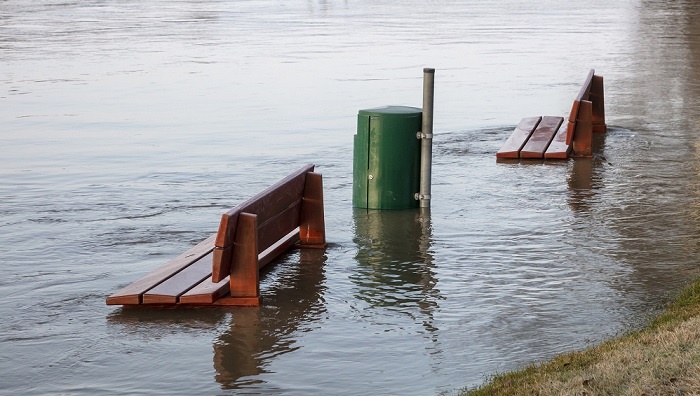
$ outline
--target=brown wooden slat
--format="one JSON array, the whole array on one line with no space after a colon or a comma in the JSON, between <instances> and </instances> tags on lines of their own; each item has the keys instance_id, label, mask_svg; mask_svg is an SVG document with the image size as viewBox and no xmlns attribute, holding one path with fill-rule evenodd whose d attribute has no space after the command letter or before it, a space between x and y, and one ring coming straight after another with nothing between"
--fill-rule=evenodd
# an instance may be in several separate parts
<instances>
[{"instance_id":1,"label":"brown wooden slat","mask_svg":"<svg viewBox=\"0 0 700 396\"><path fill-rule=\"evenodd\" d=\"M211 275L211 265L213 254L210 253L158 285L143 294L142 299L142 304L173 304L177 303L177 298Z\"/></svg>"},{"instance_id":2,"label":"brown wooden slat","mask_svg":"<svg viewBox=\"0 0 700 396\"><path fill-rule=\"evenodd\" d=\"M258 218L258 224L264 224L272 217L292 206L303 196L303 192L306 174L314 169L312 164L310 167L300 169L293 177L284 182L279 183L278 187L268 189L267 194L259 194L256 199L252 200L246 205L242 207L242 211L248 213L254 213Z\"/></svg>"},{"instance_id":3,"label":"brown wooden slat","mask_svg":"<svg viewBox=\"0 0 700 396\"><path fill-rule=\"evenodd\" d=\"M262 252L295 229L298 228L299 224L302 200L300 195L298 200L292 206L281 212L276 216L270 218L264 223L258 223L257 236L258 234L258 253Z\"/></svg>"},{"instance_id":4,"label":"brown wooden slat","mask_svg":"<svg viewBox=\"0 0 700 396\"><path fill-rule=\"evenodd\" d=\"M529 117L522 119L511 135L506 141L496 155L497 158L518 158L520 151L541 120L541 117Z\"/></svg>"},{"instance_id":5,"label":"brown wooden slat","mask_svg":"<svg viewBox=\"0 0 700 396\"><path fill-rule=\"evenodd\" d=\"M215 246L222 249L233 245L234 241L236 227L237 225L238 215L241 211L242 203L232 209L222 214L219 227L216 235ZM243 204L247 203L246 199Z\"/></svg>"},{"instance_id":6,"label":"brown wooden slat","mask_svg":"<svg viewBox=\"0 0 700 396\"><path fill-rule=\"evenodd\" d=\"M560 117L544 116L539 124L528 140L524 147L520 150L520 158L543 158L545 152L551 141L564 119Z\"/></svg>"},{"instance_id":7,"label":"brown wooden slat","mask_svg":"<svg viewBox=\"0 0 700 396\"><path fill-rule=\"evenodd\" d=\"M217 282L221 281L229 275L230 268L230 264L232 260L233 256L233 252L234 246L232 245L225 248L214 247L213 253L212 274L212 281Z\"/></svg>"},{"instance_id":8,"label":"brown wooden slat","mask_svg":"<svg viewBox=\"0 0 700 396\"><path fill-rule=\"evenodd\" d=\"M578 110L580 105L580 101L578 100L574 100L572 105L568 119L569 122L575 122L577 118Z\"/></svg>"},{"instance_id":9,"label":"brown wooden slat","mask_svg":"<svg viewBox=\"0 0 700 396\"><path fill-rule=\"evenodd\" d=\"M260 253L258 257L258 269L262 268L268 264L278 256L282 253L289 249L296 244L299 240L299 232L298 228L297 228L284 237L280 239L277 243L271 246L266 250Z\"/></svg>"},{"instance_id":10,"label":"brown wooden slat","mask_svg":"<svg viewBox=\"0 0 700 396\"><path fill-rule=\"evenodd\" d=\"M181 304L211 304L229 293L230 287L229 283L230 281L229 277L226 277L221 281L217 283L212 282L212 278L210 277L201 282L181 296L179 297L178 302Z\"/></svg>"},{"instance_id":11,"label":"brown wooden slat","mask_svg":"<svg viewBox=\"0 0 700 396\"><path fill-rule=\"evenodd\" d=\"M141 295L180 271L195 261L208 254L213 249L216 233L206 239L155 270L108 297L106 301L107 305L128 305L141 303Z\"/></svg>"},{"instance_id":12,"label":"brown wooden slat","mask_svg":"<svg viewBox=\"0 0 700 396\"><path fill-rule=\"evenodd\" d=\"M576 95L576 100L580 101L583 100L589 100L589 95L591 90L591 86L594 74L595 74L595 70L594 69L590 69L590 70L577 96Z\"/></svg>"},{"instance_id":13,"label":"brown wooden slat","mask_svg":"<svg viewBox=\"0 0 700 396\"><path fill-rule=\"evenodd\" d=\"M559 128L552 141L546 151L544 155L544 159L567 159L569 154L571 150L571 145L566 143L567 128L568 122L564 122Z\"/></svg>"}]
</instances>

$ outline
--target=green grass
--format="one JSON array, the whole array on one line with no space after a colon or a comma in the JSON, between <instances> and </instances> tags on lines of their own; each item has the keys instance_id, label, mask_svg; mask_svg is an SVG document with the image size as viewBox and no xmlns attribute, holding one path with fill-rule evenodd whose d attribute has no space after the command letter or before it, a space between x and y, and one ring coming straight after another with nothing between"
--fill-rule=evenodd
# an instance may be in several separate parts
<instances>
[{"instance_id":1,"label":"green grass","mask_svg":"<svg viewBox=\"0 0 700 396\"><path fill-rule=\"evenodd\" d=\"M581 351L562 354L547 362L532 365L516 371L496 375L480 387L460 390L460 395L637 395L700 395L700 278L691 283L664 312L649 323L646 327Z\"/></svg>"}]
</instances>

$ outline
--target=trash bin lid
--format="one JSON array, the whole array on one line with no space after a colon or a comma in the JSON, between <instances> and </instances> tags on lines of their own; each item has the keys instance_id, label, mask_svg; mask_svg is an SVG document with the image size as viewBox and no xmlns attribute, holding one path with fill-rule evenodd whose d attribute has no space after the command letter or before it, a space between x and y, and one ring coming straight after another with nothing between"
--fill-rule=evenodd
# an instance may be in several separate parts
<instances>
[{"instance_id":1,"label":"trash bin lid","mask_svg":"<svg viewBox=\"0 0 700 396\"><path fill-rule=\"evenodd\" d=\"M422 109L420 108L405 106L384 106L375 108L359 110L359 115L370 116L393 115L418 115L422 114Z\"/></svg>"}]
</instances>

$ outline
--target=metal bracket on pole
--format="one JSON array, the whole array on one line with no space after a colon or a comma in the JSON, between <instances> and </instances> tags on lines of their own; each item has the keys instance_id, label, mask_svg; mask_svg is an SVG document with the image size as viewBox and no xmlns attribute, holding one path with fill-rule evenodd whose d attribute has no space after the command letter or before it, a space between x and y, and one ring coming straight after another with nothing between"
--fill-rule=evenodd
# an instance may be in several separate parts
<instances>
[{"instance_id":1,"label":"metal bracket on pole","mask_svg":"<svg viewBox=\"0 0 700 396\"><path fill-rule=\"evenodd\" d=\"M416 201L417 200L430 200L431 198L431 196L429 195L423 195L419 193L415 193L414 197Z\"/></svg>"},{"instance_id":2,"label":"metal bracket on pole","mask_svg":"<svg viewBox=\"0 0 700 396\"><path fill-rule=\"evenodd\" d=\"M419 139L431 139L433 138L433 134L426 134L420 131L418 133L417 131L416 138Z\"/></svg>"}]
</instances>

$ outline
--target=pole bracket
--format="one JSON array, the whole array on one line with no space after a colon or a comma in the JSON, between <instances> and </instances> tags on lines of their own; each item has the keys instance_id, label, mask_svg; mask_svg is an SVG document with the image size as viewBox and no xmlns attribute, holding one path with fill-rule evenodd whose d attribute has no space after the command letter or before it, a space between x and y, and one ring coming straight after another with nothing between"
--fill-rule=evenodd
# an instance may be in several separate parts
<instances>
[{"instance_id":1,"label":"pole bracket","mask_svg":"<svg viewBox=\"0 0 700 396\"><path fill-rule=\"evenodd\" d=\"M426 134L420 131L419 130L416 134L416 138L419 139L431 139L433 138L433 134L432 133L428 134Z\"/></svg>"},{"instance_id":2,"label":"pole bracket","mask_svg":"<svg viewBox=\"0 0 700 396\"><path fill-rule=\"evenodd\" d=\"M414 193L416 194L414 196L415 200L431 200L431 195L427 194Z\"/></svg>"}]
</instances>

